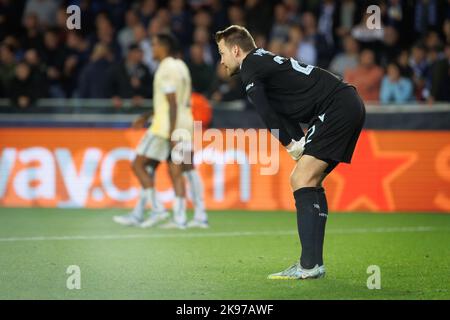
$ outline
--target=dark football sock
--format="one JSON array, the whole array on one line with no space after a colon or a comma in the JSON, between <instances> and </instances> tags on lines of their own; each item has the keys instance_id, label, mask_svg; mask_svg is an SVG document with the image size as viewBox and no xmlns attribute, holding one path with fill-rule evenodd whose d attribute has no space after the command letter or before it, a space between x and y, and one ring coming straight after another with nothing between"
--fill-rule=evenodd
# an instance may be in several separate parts
<instances>
[{"instance_id":1,"label":"dark football sock","mask_svg":"<svg viewBox=\"0 0 450 320\"><path fill-rule=\"evenodd\" d=\"M314 187L306 187L298 189L294 193L297 211L297 221L298 231L302 249L301 253L300 264L304 269L312 269L316 264L316 245L317 233L319 229L318 222L319 205L318 196L318 188Z\"/></svg>"},{"instance_id":2,"label":"dark football sock","mask_svg":"<svg viewBox=\"0 0 450 320\"><path fill-rule=\"evenodd\" d=\"M325 191L321 186L317 190L318 197L318 201L320 208L318 215L318 221L316 225L317 229L316 234L316 246L315 250L316 254L316 262L319 266L323 265L323 249L324 241L325 229L328 213L328 208L326 196Z\"/></svg>"}]
</instances>

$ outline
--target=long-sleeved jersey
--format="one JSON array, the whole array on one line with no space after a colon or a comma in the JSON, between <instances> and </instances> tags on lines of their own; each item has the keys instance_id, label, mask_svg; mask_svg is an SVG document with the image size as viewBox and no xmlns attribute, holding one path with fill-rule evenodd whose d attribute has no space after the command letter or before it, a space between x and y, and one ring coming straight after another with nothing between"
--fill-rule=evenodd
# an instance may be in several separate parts
<instances>
[{"instance_id":1,"label":"long-sleeved jersey","mask_svg":"<svg viewBox=\"0 0 450 320\"><path fill-rule=\"evenodd\" d=\"M301 63L291 58L282 57L260 48L256 48L249 53L243 61L240 67L240 74L250 102L254 104L266 125L268 129L279 129L279 140L285 146L289 144L292 138L298 140L299 128L299 123L307 123L321 112L322 103L331 95L338 90L349 85L335 75L321 68Z\"/></svg>"}]
</instances>

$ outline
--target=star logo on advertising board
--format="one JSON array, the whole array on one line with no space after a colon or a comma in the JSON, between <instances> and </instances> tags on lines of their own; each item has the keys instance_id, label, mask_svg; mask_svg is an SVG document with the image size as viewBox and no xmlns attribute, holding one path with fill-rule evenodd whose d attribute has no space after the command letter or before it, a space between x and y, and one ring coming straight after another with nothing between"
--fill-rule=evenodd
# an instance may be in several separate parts
<instances>
[{"instance_id":1,"label":"star logo on advertising board","mask_svg":"<svg viewBox=\"0 0 450 320\"><path fill-rule=\"evenodd\" d=\"M394 180L408 170L417 159L417 152L391 151L383 151L376 138L374 132L368 131L363 131L360 137L355 151L353 157L351 165L341 164L336 168L330 176L336 183L337 188L332 202L333 206L339 210L357 210L386 211L395 209L395 203L390 184Z\"/></svg>"}]
</instances>

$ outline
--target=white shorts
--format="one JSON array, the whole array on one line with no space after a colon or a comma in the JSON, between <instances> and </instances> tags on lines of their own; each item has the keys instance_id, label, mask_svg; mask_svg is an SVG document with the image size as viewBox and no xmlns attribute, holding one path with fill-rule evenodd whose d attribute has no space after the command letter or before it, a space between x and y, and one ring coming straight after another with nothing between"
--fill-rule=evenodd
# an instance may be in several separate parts
<instances>
[{"instance_id":1,"label":"white shorts","mask_svg":"<svg viewBox=\"0 0 450 320\"><path fill-rule=\"evenodd\" d=\"M165 161L169 158L170 152L170 144L169 140L155 135L147 131L145 135L142 138L139 144L136 149L136 153L141 156L151 159L161 161Z\"/></svg>"},{"instance_id":2,"label":"white shorts","mask_svg":"<svg viewBox=\"0 0 450 320\"><path fill-rule=\"evenodd\" d=\"M179 164L183 163L187 164L191 164L192 158L192 145L191 141L184 141L180 143L171 151L170 141L169 140L153 134L151 132L147 131L145 135L144 135L136 149L136 153L149 159L160 161L166 161L170 158L173 163Z\"/></svg>"}]
</instances>

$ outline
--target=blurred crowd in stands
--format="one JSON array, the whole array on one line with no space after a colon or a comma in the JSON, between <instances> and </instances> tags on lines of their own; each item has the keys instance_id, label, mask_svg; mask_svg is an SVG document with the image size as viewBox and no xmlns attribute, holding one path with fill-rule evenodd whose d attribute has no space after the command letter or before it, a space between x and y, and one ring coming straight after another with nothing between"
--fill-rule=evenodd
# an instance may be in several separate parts
<instances>
[{"instance_id":1,"label":"blurred crowd in stands","mask_svg":"<svg viewBox=\"0 0 450 320\"><path fill-rule=\"evenodd\" d=\"M278 54L295 58L305 63L328 69L356 87L365 101L379 101L383 103L408 103L414 101L450 101L450 0L386 0L382 1L326 0L170 0L166 1L148 0L129 1L111 0L82 0L74 1L52 0L0 0L0 98L11 98L19 108L26 108L42 97L61 98L109 98L116 107L122 106L124 99L130 99L135 106L141 106L143 99L152 97L152 78L158 63L152 59L151 36L159 32L169 31L177 36L181 44L182 56L191 70L194 90L206 96L214 102L229 101L244 98L244 93L238 77L228 78L220 63L214 37L215 32L231 24L246 26L255 38L257 45ZM81 9L81 30L68 30L66 26L67 15L66 8L70 5L78 5ZM365 9L372 4L378 5L381 13L381 29L369 29L366 22L371 16Z\"/></svg>"}]
</instances>

